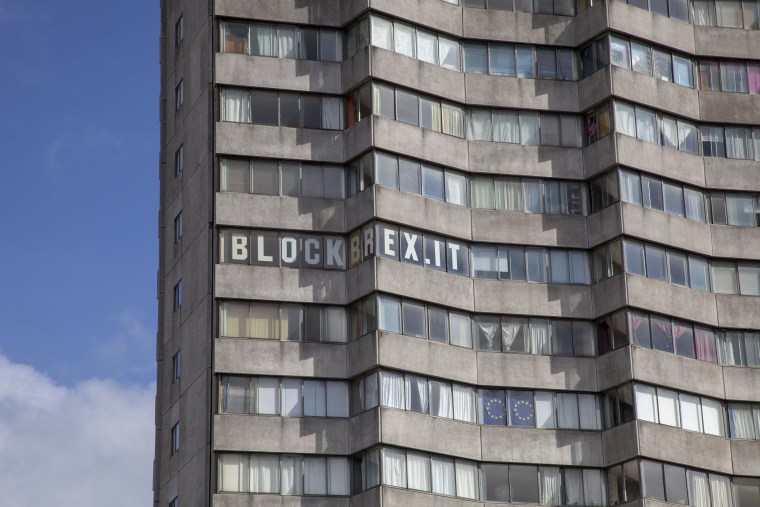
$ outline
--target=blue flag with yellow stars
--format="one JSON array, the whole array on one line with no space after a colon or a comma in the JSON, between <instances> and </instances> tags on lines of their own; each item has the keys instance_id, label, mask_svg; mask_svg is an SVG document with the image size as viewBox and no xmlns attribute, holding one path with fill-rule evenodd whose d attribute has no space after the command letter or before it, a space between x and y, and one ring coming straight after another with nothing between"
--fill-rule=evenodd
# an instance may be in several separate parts
<instances>
[{"instance_id":1,"label":"blue flag with yellow stars","mask_svg":"<svg viewBox=\"0 0 760 507\"><path fill-rule=\"evenodd\" d=\"M506 425L506 420L507 418L504 391L494 390L481 390L482 401L483 405L483 424L490 425Z\"/></svg>"},{"instance_id":2,"label":"blue flag with yellow stars","mask_svg":"<svg viewBox=\"0 0 760 507\"><path fill-rule=\"evenodd\" d=\"M509 423L511 426L534 427L535 425L533 392L529 391L509 391Z\"/></svg>"}]
</instances>

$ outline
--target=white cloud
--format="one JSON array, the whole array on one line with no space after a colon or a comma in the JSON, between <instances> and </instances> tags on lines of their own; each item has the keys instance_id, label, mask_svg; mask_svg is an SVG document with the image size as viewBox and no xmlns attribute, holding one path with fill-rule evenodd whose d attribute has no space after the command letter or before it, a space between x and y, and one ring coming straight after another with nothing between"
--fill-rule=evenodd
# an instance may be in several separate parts
<instances>
[{"instance_id":1,"label":"white cloud","mask_svg":"<svg viewBox=\"0 0 760 507\"><path fill-rule=\"evenodd\" d=\"M71 387L57 386L50 378L27 365L17 364L0 354L0 488L1 504L10 506L53 505L60 507L92 507L104 505L130 507L152 504L152 463L154 447L154 401L155 385L141 386L124 386L110 380L91 379Z\"/></svg>"}]
</instances>

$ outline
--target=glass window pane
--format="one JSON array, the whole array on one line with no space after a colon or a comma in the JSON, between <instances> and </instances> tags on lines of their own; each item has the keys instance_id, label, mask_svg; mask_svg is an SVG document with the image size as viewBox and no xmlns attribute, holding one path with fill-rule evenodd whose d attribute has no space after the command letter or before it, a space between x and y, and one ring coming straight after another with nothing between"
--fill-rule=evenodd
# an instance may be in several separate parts
<instances>
[{"instance_id":1,"label":"glass window pane","mask_svg":"<svg viewBox=\"0 0 760 507\"><path fill-rule=\"evenodd\" d=\"M420 176L420 164L415 161L403 158L398 158L399 174L399 186L400 190L420 195L422 194Z\"/></svg>"},{"instance_id":2,"label":"glass window pane","mask_svg":"<svg viewBox=\"0 0 760 507\"><path fill-rule=\"evenodd\" d=\"M497 75L516 76L516 63L514 46L503 44L489 44L489 73L493 75Z\"/></svg>"},{"instance_id":3,"label":"glass window pane","mask_svg":"<svg viewBox=\"0 0 760 507\"><path fill-rule=\"evenodd\" d=\"M395 52L414 58L416 54L415 31L414 27L398 22L394 22L394 48Z\"/></svg>"},{"instance_id":4,"label":"glass window pane","mask_svg":"<svg viewBox=\"0 0 760 507\"><path fill-rule=\"evenodd\" d=\"M468 72L485 74L488 73L488 47L486 44L472 43L464 43L462 47L463 48L464 62L464 71Z\"/></svg>"},{"instance_id":5,"label":"glass window pane","mask_svg":"<svg viewBox=\"0 0 760 507\"><path fill-rule=\"evenodd\" d=\"M511 494L511 501L514 503L537 503L539 500L539 493L537 467L525 465L510 465L509 470L509 479Z\"/></svg>"},{"instance_id":6,"label":"glass window pane","mask_svg":"<svg viewBox=\"0 0 760 507\"><path fill-rule=\"evenodd\" d=\"M663 478L662 464L649 461L641 461L641 472L642 492L643 496L663 500L665 500L665 494Z\"/></svg>"}]
</instances>

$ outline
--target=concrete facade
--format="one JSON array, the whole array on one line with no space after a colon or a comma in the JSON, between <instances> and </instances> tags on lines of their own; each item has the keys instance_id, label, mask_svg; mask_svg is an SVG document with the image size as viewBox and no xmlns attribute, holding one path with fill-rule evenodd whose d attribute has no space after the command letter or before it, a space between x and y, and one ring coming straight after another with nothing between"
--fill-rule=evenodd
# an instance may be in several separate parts
<instances>
[{"instance_id":1,"label":"concrete facade","mask_svg":"<svg viewBox=\"0 0 760 507\"><path fill-rule=\"evenodd\" d=\"M578 3L574 17L463 7L441 0L162 0L160 182L156 428L154 506L471 507L526 505L484 498L466 499L386 484L362 488L363 456L386 447L466 462L594 469L603 471L633 459L653 460L711 473L760 479L760 426L754 440L712 435L637 419L588 430L488 425L385 406L364 406L353 390L377 371L393 371L472 389L595 395L601 421L607 416L602 394L633 384L644 384L728 403L760 403L760 368L700 360L629 344L608 352L600 350L602 319L621 310L649 312L720 332L760 330L760 296L709 293L627 272L593 283L550 283L465 276L374 255L336 270L225 263L220 254L220 231L234 229L345 237L350 258L350 233L376 221L469 245L491 245L587 252L587 269L593 272L592 249L624 237L714 260L760 262L760 228L704 223L621 201L591 212L590 181L621 166L706 192L760 193L760 161L702 157L615 133L583 148L467 140L467 133L461 138L371 113L346 129L330 130L223 121L222 89L272 90L341 98L344 118L352 110L348 100L366 83L381 83L467 108L510 109L576 115L581 126L586 111L615 97L693 122L760 126L760 95L692 89L611 64L579 80L538 79L457 71L370 44L337 61L259 56L225 51L221 25L230 21L310 28L337 30L343 40L366 15L375 15L458 41L574 49L576 66L580 64L579 48L603 35L616 32L694 58L760 60L760 31L696 26L615 1ZM426 186L414 193L379 185L375 176L361 176L362 191L348 192L350 167L374 149L461 175L471 184L476 176L535 179L545 188L554 181L582 183L588 213L572 215L486 209L429 198ZM526 324L570 322L593 333L594 354L525 353L479 350L373 327L364 303L376 295L401 301L470 317L499 316L506 341L507 319L524 318ZM330 496L233 491L222 488L221 455L349 458L351 493ZM285 416L223 409L227 377L295 379L348 383L349 417ZM306 317L300 316L301 342L225 335L224 302L297 305L303 309L344 308L348 327L346 342L305 341ZM227 159L310 163L344 167L345 199L286 195L284 180L271 195L226 190L222 171ZM634 498L624 505L662 507L675 504L652 498ZM173 225L179 212L184 220L179 236ZM174 103L179 84L183 87L183 104ZM292 324L276 321L283 333Z\"/></svg>"}]
</instances>

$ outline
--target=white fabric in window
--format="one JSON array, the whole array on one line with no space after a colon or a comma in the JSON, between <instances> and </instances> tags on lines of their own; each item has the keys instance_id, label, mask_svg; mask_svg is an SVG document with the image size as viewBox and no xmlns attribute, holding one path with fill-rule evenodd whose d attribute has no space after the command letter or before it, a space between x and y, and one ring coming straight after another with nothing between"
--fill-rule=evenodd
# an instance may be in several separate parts
<instances>
[{"instance_id":1,"label":"white fabric in window","mask_svg":"<svg viewBox=\"0 0 760 507\"><path fill-rule=\"evenodd\" d=\"M304 380L304 416L311 416L324 417L326 414L326 388L325 381Z\"/></svg>"},{"instance_id":2,"label":"white fabric in window","mask_svg":"<svg viewBox=\"0 0 760 507\"><path fill-rule=\"evenodd\" d=\"M466 194L466 190L467 186L465 177L462 174L449 171L445 171L445 190L446 202L458 205L465 206L467 205Z\"/></svg>"},{"instance_id":3,"label":"white fabric in window","mask_svg":"<svg viewBox=\"0 0 760 507\"><path fill-rule=\"evenodd\" d=\"M664 424L672 426L679 426L678 401L678 396L676 392L663 389L657 389L658 411L659 420L660 424Z\"/></svg>"},{"instance_id":4,"label":"white fabric in window","mask_svg":"<svg viewBox=\"0 0 760 507\"><path fill-rule=\"evenodd\" d=\"M755 432L754 423L752 415L752 408L751 404L734 403L729 405L729 423L731 431L731 437L739 439L755 439Z\"/></svg>"},{"instance_id":5,"label":"white fabric in window","mask_svg":"<svg viewBox=\"0 0 760 507\"><path fill-rule=\"evenodd\" d=\"M388 20L375 16L371 16L371 44L388 50L393 50L392 31L392 22Z\"/></svg>"},{"instance_id":6,"label":"white fabric in window","mask_svg":"<svg viewBox=\"0 0 760 507\"><path fill-rule=\"evenodd\" d=\"M382 406L401 409L404 409L404 379L402 374L394 372L383 371L379 374L381 379L380 386L380 403Z\"/></svg>"},{"instance_id":7,"label":"white fabric in window","mask_svg":"<svg viewBox=\"0 0 760 507\"><path fill-rule=\"evenodd\" d=\"M519 113L520 121L520 143L523 145L539 145L539 117L538 113L531 113L523 111Z\"/></svg>"},{"instance_id":8,"label":"white fabric in window","mask_svg":"<svg viewBox=\"0 0 760 507\"><path fill-rule=\"evenodd\" d=\"M579 420L577 400L577 395L568 393L557 393L557 410L558 428L571 429L579 429Z\"/></svg>"},{"instance_id":9,"label":"white fabric in window","mask_svg":"<svg viewBox=\"0 0 760 507\"><path fill-rule=\"evenodd\" d=\"M348 385L346 382L338 381L328 381L326 384L327 391L326 404L326 415L329 417L348 417Z\"/></svg>"},{"instance_id":10,"label":"white fabric in window","mask_svg":"<svg viewBox=\"0 0 760 507\"><path fill-rule=\"evenodd\" d=\"M528 333L523 332L526 325L525 319L510 319L508 320L502 319L502 337L505 351L510 351L514 350L521 351L530 351L527 341L528 339ZM515 343L515 339L519 339L522 343Z\"/></svg>"},{"instance_id":11,"label":"white fabric in window","mask_svg":"<svg viewBox=\"0 0 760 507\"><path fill-rule=\"evenodd\" d=\"M516 143L520 143L519 118L518 112L512 111L494 111L492 114L492 119L493 141L497 142Z\"/></svg>"},{"instance_id":12,"label":"white fabric in window","mask_svg":"<svg viewBox=\"0 0 760 507\"><path fill-rule=\"evenodd\" d=\"M247 403L250 393L250 379L243 377L227 377L225 386L226 390L226 398L225 411L228 413L245 413L250 410Z\"/></svg>"},{"instance_id":13,"label":"white fabric in window","mask_svg":"<svg viewBox=\"0 0 760 507\"><path fill-rule=\"evenodd\" d=\"M541 505L559 505L562 503L561 496L561 482L560 469L557 467L539 467L540 501Z\"/></svg>"},{"instance_id":14,"label":"white fabric in window","mask_svg":"<svg viewBox=\"0 0 760 507\"><path fill-rule=\"evenodd\" d=\"M327 468L326 459L321 457L305 457L303 463L303 470L304 494L319 495L324 496L327 492Z\"/></svg>"},{"instance_id":15,"label":"white fabric in window","mask_svg":"<svg viewBox=\"0 0 760 507\"><path fill-rule=\"evenodd\" d=\"M566 468L564 472L564 488L566 501L565 502L566 505L584 505L583 477L581 469Z\"/></svg>"},{"instance_id":16,"label":"white fabric in window","mask_svg":"<svg viewBox=\"0 0 760 507\"><path fill-rule=\"evenodd\" d=\"M342 113L341 115L342 104L341 99L336 97L322 97L322 126L324 129L335 130L341 130L341 123Z\"/></svg>"},{"instance_id":17,"label":"white fabric in window","mask_svg":"<svg viewBox=\"0 0 760 507\"><path fill-rule=\"evenodd\" d=\"M550 355L550 348L549 333L550 329L548 320L538 319L534 319L530 321L530 325L531 353L539 355Z\"/></svg>"},{"instance_id":18,"label":"white fabric in window","mask_svg":"<svg viewBox=\"0 0 760 507\"><path fill-rule=\"evenodd\" d=\"M282 380L281 399L281 415L287 417L301 417L303 414L303 408L301 396L301 391L302 381L299 379L292 379L286 378Z\"/></svg>"},{"instance_id":19,"label":"white fabric in window","mask_svg":"<svg viewBox=\"0 0 760 507\"><path fill-rule=\"evenodd\" d=\"M277 455L254 455L250 456L250 472L249 479L251 493L278 493L278 482L279 460Z\"/></svg>"},{"instance_id":20,"label":"white fabric in window","mask_svg":"<svg viewBox=\"0 0 760 507\"><path fill-rule=\"evenodd\" d=\"M415 57L415 29L411 26L396 22L394 25L394 48L396 52L413 58Z\"/></svg>"},{"instance_id":21,"label":"white fabric in window","mask_svg":"<svg viewBox=\"0 0 760 507\"><path fill-rule=\"evenodd\" d=\"M474 423L475 421L475 390L471 387L453 384L453 409L454 419L462 421Z\"/></svg>"},{"instance_id":22,"label":"white fabric in window","mask_svg":"<svg viewBox=\"0 0 760 507\"><path fill-rule=\"evenodd\" d=\"M261 377L257 379L257 393L256 397L258 406L256 412L260 414L267 414L274 415L279 413L278 404L279 392L279 379L268 377Z\"/></svg>"},{"instance_id":23,"label":"white fabric in window","mask_svg":"<svg viewBox=\"0 0 760 507\"><path fill-rule=\"evenodd\" d=\"M336 457L334 458L328 458L328 495L336 495L345 496L350 494L350 488L349 461L345 458Z\"/></svg>"},{"instance_id":24,"label":"white fabric in window","mask_svg":"<svg viewBox=\"0 0 760 507\"><path fill-rule=\"evenodd\" d=\"M634 387L637 419L658 423L656 395L656 390L654 387L636 384Z\"/></svg>"},{"instance_id":25,"label":"white fabric in window","mask_svg":"<svg viewBox=\"0 0 760 507\"><path fill-rule=\"evenodd\" d=\"M450 496L455 496L456 492L454 463L453 459L433 455L431 458L431 478L432 492L438 494Z\"/></svg>"},{"instance_id":26,"label":"white fabric in window","mask_svg":"<svg viewBox=\"0 0 760 507\"><path fill-rule=\"evenodd\" d=\"M622 102L614 101L614 108L615 128L616 132L635 137L636 135L635 114L633 106Z\"/></svg>"},{"instance_id":27,"label":"white fabric in window","mask_svg":"<svg viewBox=\"0 0 760 507\"><path fill-rule=\"evenodd\" d=\"M602 473L600 470L584 469L583 472L583 479L585 495L585 505L590 506L602 506L605 495L604 492L604 486Z\"/></svg>"},{"instance_id":28,"label":"white fabric in window","mask_svg":"<svg viewBox=\"0 0 760 507\"><path fill-rule=\"evenodd\" d=\"M429 454L420 453L409 451L407 455L408 488L416 490L427 491L431 491L430 462Z\"/></svg>"},{"instance_id":29,"label":"white fabric in window","mask_svg":"<svg viewBox=\"0 0 760 507\"><path fill-rule=\"evenodd\" d=\"M405 377L405 390L406 410L424 413L428 413L428 391L427 380L426 378L407 374Z\"/></svg>"},{"instance_id":30,"label":"white fabric in window","mask_svg":"<svg viewBox=\"0 0 760 507\"><path fill-rule=\"evenodd\" d=\"M760 295L760 267L752 265L739 264L738 271L740 294L745 295Z\"/></svg>"},{"instance_id":31,"label":"white fabric in window","mask_svg":"<svg viewBox=\"0 0 760 507\"><path fill-rule=\"evenodd\" d=\"M436 35L420 30L417 33L417 58L428 63L437 64L438 57L438 53L437 49L438 45Z\"/></svg>"},{"instance_id":32,"label":"white fabric in window","mask_svg":"<svg viewBox=\"0 0 760 507\"><path fill-rule=\"evenodd\" d=\"M679 397L680 401L680 408L682 425L682 429L699 432L702 432L701 410L699 397L685 394L681 394Z\"/></svg>"},{"instance_id":33,"label":"white fabric in window","mask_svg":"<svg viewBox=\"0 0 760 507\"><path fill-rule=\"evenodd\" d=\"M728 477L710 474L709 479L709 483L712 496L712 507L732 507L731 483Z\"/></svg>"},{"instance_id":34,"label":"white fabric in window","mask_svg":"<svg viewBox=\"0 0 760 507\"><path fill-rule=\"evenodd\" d=\"M708 484L707 474L691 470L687 470L687 484L690 501L690 505L694 507L711 507L710 498L710 494Z\"/></svg>"},{"instance_id":35,"label":"white fabric in window","mask_svg":"<svg viewBox=\"0 0 760 507\"><path fill-rule=\"evenodd\" d=\"M460 138L464 138L464 116L463 109L458 106L444 102L441 102L442 133L452 135Z\"/></svg>"},{"instance_id":36,"label":"white fabric in window","mask_svg":"<svg viewBox=\"0 0 760 507\"><path fill-rule=\"evenodd\" d=\"M723 436L724 432L723 427L723 411L720 402L713 400L703 398L701 403L702 407L702 415L704 431L705 433L713 435Z\"/></svg>"},{"instance_id":37,"label":"white fabric in window","mask_svg":"<svg viewBox=\"0 0 760 507\"><path fill-rule=\"evenodd\" d=\"M301 480L302 476L301 471L301 457L283 456L281 459L281 481L280 494L285 495L298 495L302 494L301 489Z\"/></svg>"},{"instance_id":38,"label":"white fabric in window","mask_svg":"<svg viewBox=\"0 0 760 507\"><path fill-rule=\"evenodd\" d=\"M730 262L725 262L715 261L711 263L712 286L715 293L724 294L738 294L738 287L736 273L736 267L734 263Z\"/></svg>"},{"instance_id":39,"label":"white fabric in window","mask_svg":"<svg viewBox=\"0 0 760 507\"><path fill-rule=\"evenodd\" d=\"M595 430L601 429L599 424L600 418L600 414L596 402L596 397L592 394L578 394L579 409L580 429Z\"/></svg>"},{"instance_id":40,"label":"white fabric in window","mask_svg":"<svg viewBox=\"0 0 760 507\"><path fill-rule=\"evenodd\" d=\"M406 457L404 451L385 447L382 451L383 459L383 484L391 486L406 488Z\"/></svg>"},{"instance_id":41,"label":"white fabric in window","mask_svg":"<svg viewBox=\"0 0 760 507\"><path fill-rule=\"evenodd\" d=\"M467 140L484 141L491 141L493 137L493 132L491 116L491 111L486 109L472 109L467 112Z\"/></svg>"},{"instance_id":42,"label":"white fabric in window","mask_svg":"<svg viewBox=\"0 0 760 507\"><path fill-rule=\"evenodd\" d=\"M220 492L248 492L248 487L247 481L248 475L247 457L239 454L222 454L220 458L220 477L219 488Z\"/></svg>"},{"instance_id":43,"label":"white fabric in window","mask_svg":"<svg viewBox=\"0 0 760 507\"><path fill-rule=\"evenodd\" d=\"M455 40L440 36L438 40L439 41L440 65L445 68L456 70L460 70L460 52L459 43Z\"/></svg>"},{"instance_id":44,"label":"white fabric in window","mask_svg":"<svg viewBox=\"0 0 760 507\"><path fill-rule=\"evenodd\" d=\"M251 123L250 97L248 91L233 89L222 89L223 114L222 121L246 123Z\"/></svg>"},{"instance_id":45,"label":"white fabric in window","mask_svg":"<svg viewBox=\"0 0 760 507\"><path fill-rule=\"evenodd\" d=\"M538 428L552 429L555 428L553 396L553 393L544 391L535 391L535 404L536 426Z\"/></svg>"},{"instance_id":46,"label":"white fabric in window","mask_svg":"<svg viewBox=\"0 0 760 507\"><path fill-rule=\"evenodd\" d=\"M292 59L295 58L295 28L284 26L280 26L278 29L279 51L279 57Z\"/></svg>"},{"instance_id":47,"label":"white fabric in window","mask_svg":"<svg viewBox=\"0 0 760 507\"><path fill-rule=\"evenodd\" d=\"M478 497L477 484L477 465L471 462L460 461L456 460L456 488L457 496L462 498L477 499Z\"/></svg>"},{"instance_id":48,"label":"white fabric in window","mask_svg":"<svg viewBox=\"0 0 760 507\"><path fill-rule=\"evenodd\" d=\"M430 414L433 416L449 418L449 419L453 417L452 391L451 385L441 382L430 380L429 382L430 394Z\"/></svg>"}]
</instances>

